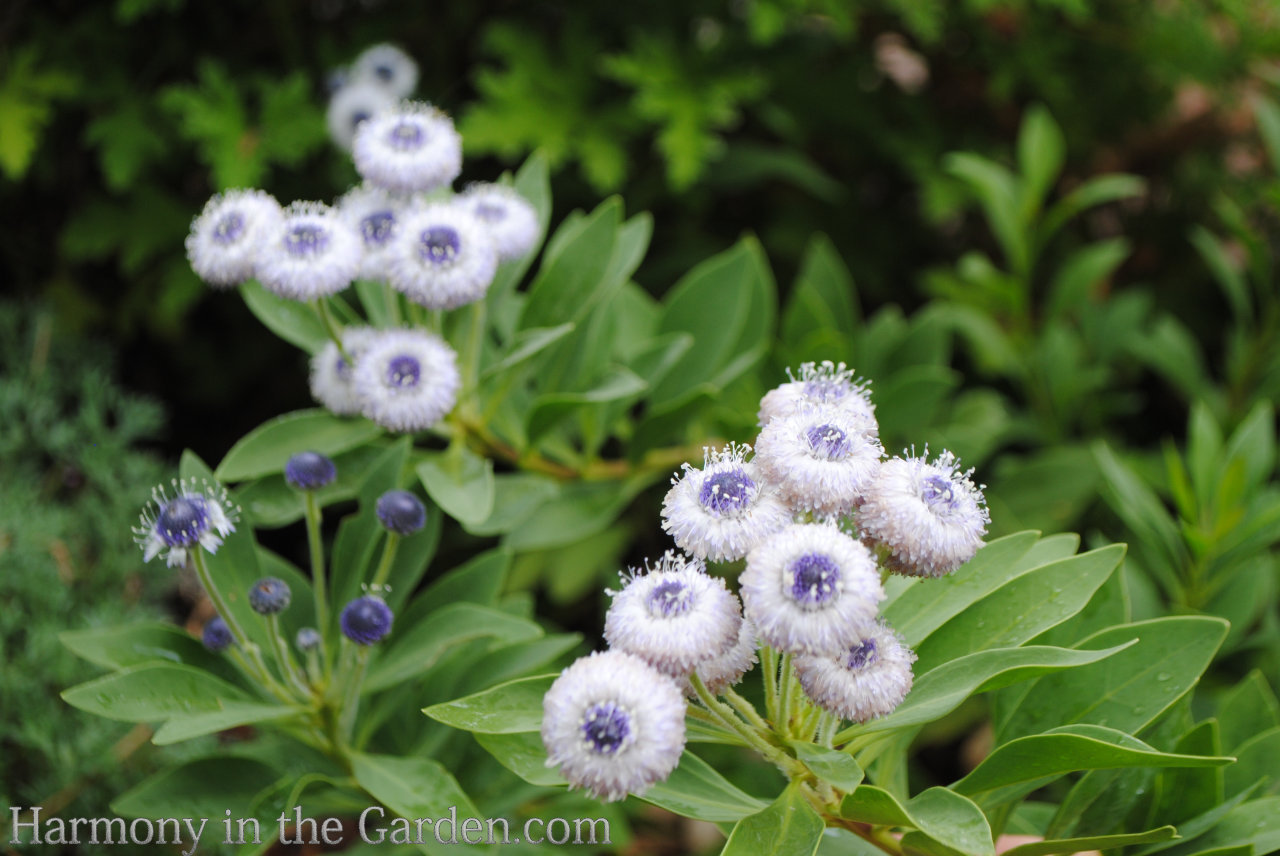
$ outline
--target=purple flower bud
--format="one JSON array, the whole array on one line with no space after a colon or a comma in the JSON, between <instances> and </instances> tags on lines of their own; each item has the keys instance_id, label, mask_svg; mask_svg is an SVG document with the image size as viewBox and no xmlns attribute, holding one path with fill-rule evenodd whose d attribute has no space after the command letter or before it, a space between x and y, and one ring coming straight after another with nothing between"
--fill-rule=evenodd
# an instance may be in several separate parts
<instances>
[{"instance_id":1,"label":"purple flower bud","mask_svg":"<svg viewBox=\"0 0 1280 856\"><path fill-rule=\"evenodd\" d=\"M251 607L255 612L265 615L277 614L285 609L289 605L291 598L291 592L288 586L284 581L277 578L262 578L250 588L248 599Z\"/></svg>"},{"instance_id":2,"label":"purple flower bud","mask_svg":"<svg viewBox=\"0 0 1280 856\"><path fill-rule=\"evenodd\" d=\"M348 603L341 613L340 622L343 634L352 641L362 645L372 645L386 636L390 631L393 619L392 609L380 598L373 596L364 596Z\"/></svg>"},{"instance_id":3,"label":"purple flower bud","mask_svg":"<svg viewBox=\"0 0 1280 856\"><path fill-rule=\"evenodd\" d=\"M321 635L315 628L309 627L304 627L298 630L295 639L295 643L298 648L303 651L308 651L316 649L321 645L322 639Z\"/></svg>"},{"instance_id":4,"label":"purple flower bud","mask_svg":"<svg viewBox=\"0 0 1280 856\"><path fill-rule=\"evenodd\" d=\"M220 616L215 616L205 624L202 634L202 643L208 650L216 652L221 651L230 646L234 640L228 626Z\"/></svg>"},{"instance_id":5,"label":"purple flower bud","mask_svg":"<svg viewBox=\"0 0 1280 856\"><path fill-rule=\"evenodd\" d=\"M313 491L332 483L336 477L336 467L333 461L325 455L312 451L304 451L291 456L285 466L284 473L287 483L298 490Z\"/></svg>"},{"instance_id":6,"label":"purple flower bud","mask_svg":"<svg viewBox=\"0 0 1280 856\"><path fill-rule=\"evenodd\" d=\"M385 493L378 499L376 506L377 516L385 528L402 536L407 536L423 528L426 521L426 509L421 500L411 492L403 490L393 490Z\"/></svg>"}]
</instances>

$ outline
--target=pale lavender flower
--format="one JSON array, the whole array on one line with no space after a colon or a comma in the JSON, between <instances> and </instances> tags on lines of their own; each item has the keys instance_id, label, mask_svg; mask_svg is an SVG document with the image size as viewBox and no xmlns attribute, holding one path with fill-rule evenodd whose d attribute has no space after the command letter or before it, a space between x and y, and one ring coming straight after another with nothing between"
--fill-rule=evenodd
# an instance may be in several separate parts
<instances>
[{"instance_id":1,"label":"pale lavender flower","mask_svg":"<svg viewBox=\"0 0 1280 856\"><path fill-rule=\"evenodd\" d=\"M267 237L273 233L283 214L276 199L263 191L254 189L239 189L217 194L209 199L199 216L193 219L185 244L188 257L193 270L204 282L216 287L236 286L254 276L259 251Z\"/></svg>"},{"instance_id":2,"label":"pale lavender flower","mask_svg":"<svg viewBox=\"0 0 1280 856\"><path fill-rule=\"evenodd\" d=\"M762 398L758 418L760 426L765 426L773 419L793 413L799 409L816 405L845 411L855 420L861 433L878 438L878 425L874 416L874 406L871 402L867 383L859 378L843 363L836 364L830 361L802 363L798 380L788 369L789 381L770 391Z\"/></svg>"},{"instance_id":3,"label":"pale lavender flower","mask_svg":"<svg viewBox=\"0 0 1280 856\"><path fill-rule=\"evenodd\" d=\"M674 680L633 655L614 650L582 657L563 672L544 697L541 734L550 767L558 767L571 786L584 788L599 800L617 801L629 794L642 795L653 783L666 779L678 763L685 744L685 698Z\"/></svg>"},{"instance_id":4,"label":"pale lavender flower","mask_svg":"<svg viewBox=\"0 0 1280 856\"><path fill-rule=\"evenodd\" d=\"M882 622L878 623L843 651L833 655L805 655L794 658L796 674L805 693L818 706L845 719L861 723L891 713L904 699L913 684L912 664L916 659L915 654L905 646L894 631Z\"/></svg>"},{"instance_id":5,"label":"pale lavender flower","mask_svg":"<svg viewBox=\"0 0 1280 856\"><path fill-rule=\"evenodd\" d=\"M758 543L790 523L792 515L776 490L766 483L754 464L745 460L750 446L732 444L721 450L704 449L705 461L701 471L685 463L683 474L672 481L673 485L665 497L662 513L663 527L683 550L699 558L714 561L729 561L741 558Z\"/></svg>"},{"instance_id":6,"label":"pale lavender flower","mask_svg":"<svg viewBox=\"0 0 1280 856\"><path fill-rule=\"evenodd\" d=\"M757 440L755 462L768 479L777 485L783 496L793 509L823 515L844 514L860 503L878 468L882 450L878 438L866 431L866 420L846 410L818 405L803 407L789 414L772 418L763 428Z\"/></svg>"},{"instance_id":7,"label":"pale lavender flower","mask_svg":"<svg viewBox=\"0 0 1280 856\"><path fill-rule=\"evenodd\" d=\"M334 143L344 151L351 151L355 135L360 126L377 115L393 109L398 102L398 97L381 85L367 80L359 80L345 83L335 90L330 99L326 116L327 127Z\"/></svg>"},{"instance_id":8,"label":"pale lavender flower","mask_svg":"<svg viewBox=\"0 0 1280 856\"><path fill-rule=\"evenodd\" d=\"M748 554L746 568L740 578L740 591L746 615L754 623L760 636L776 649L796 653L832 653L846 648L872 625L884 594L874 558L866 547L830 524L795 524L766 539Z\"/></svg>"},{"instance_id":9,"label":"pale lavender flower","mask_svg":"<svg viewBox=\"0 0 1280 856\"><path fill-rule=\"evenodd\" d=\"M856 517L858 528L867 542L884 550L890 569L906 575L936 577L951 573L971 558L981 545L990 518L981 489L970 478L972 471L960 471L956 457L946 450L933 462L927 462L927 449L924 456L893 458L882 464Z\"/></svg>"},{"instance_id":10,"label":"pale lavender flower","mask_svg":"<svg viewBox=\"0 0 1280 856\"><path fill-rule=\"evenodd\" d=\"M737 640L728 650L718 656L699 663L695 669L696 673L711 693L718 695L739 682L757 661L758 638L756 629L750 619L745 618L741 622ZM686 693L692 693L692 688L688 687Z\"/></svg>"},{"instance_id":11,"label":"pale lavender flower","mask_svg":"<svg viewBox=\"0 0 1280 856\"><path fill-rule=\"evenodd\" d=\"M727 589L723 580L708 575L701 560L685 558L674 551L669 551L643 572L634 568L621 591L615 592L605 620L604 637L611 647L640 657L661 671L674 677L686 676L700 663L725 653L737 639L742 618L739 602Z\"/></svg>"},{"instance_id":12,"label":"pale lavender flower","mask_svg":"<svg viewBox=\"0 0 1280 856\"><path fill-rule=\"evenodd\" d=\"M408 207L407 200L370 185L362 185L351 190L338 200L337 209L340 217L361 237L363 251L358 277L369 280L385 280L387 251L397 230L399 222Z\"/></svg>"},{"instance_id":13,"label":"pale lavender flower","mask_svg":"<svg viewBox=\"0 0 1280 856\"><path fill-rule=\"evenodd\" d=\"M346 327L341 334L343 346L350 358L350 363L332 341L326 343L311 360L310 389L314 398L331 412L337 415L355 415L361 412L364 403L353 385L354 366L369 344L377 338L379 332L372 327Z\"/></svg>"},{"instance_id":14,"label":"pale lavender flower","mask_svg":"<svg viewBox=\"0 0 1280 856\"><path fill-rule=\"evenodd\" d=\"M442 338L428 331L407 329L381 332L370 341L358 359L352 377L352 385L362 402L362 414L374 422L393 431L410 433L430 428L440 421L454 406L461 383L455 352Z\"/></svg>"},{"instance_id":15,"label":"pale lavender flower","mask_svg":"<svg viewBox=\"0 0 1280 856\"><path fill-rule=\"evenodd\" d=\"M306 301L332 295L346 289L358 274L363 250L360 237L331 207L315 202L296 202L284 209L282 219L262 247L256 270L258 278L266 289L282 297Z\"/></svg>"},{"instance_id":16,"label":"pale lavender flower","mask_svg":"<svg viewBox=\"0 0 1280 856\"><path fill-rule=\"evenodd\" d=\"M476 183L469 186L457 202L486 227L494 243L499 259L505 261L522 257L531 250L538 236L539 229L536 212L531 204L512 188L503 185L488 183Z\"/></svg>"},{"instance_id":17,"label":"pale lavender flower","mask_svg":"<svg viewBox=\"0 0 1280 856\"><path fill-rule=\"evenodd\" d=\"M390 110L381 112L358 127L352 145L352 153L358 173L368 182L394 192L407 193L425 193L450 184L461 171L461 138L449 116L427 103L407 101Z\"/></svg>"},{"instance_id":18,"label":"pale lavender flower","mask_svg":"<svg viewBox=\"0 0 1280 856\"><path fill-rule=\"evenodd\" d=\"M416 303L431 309L453 309L483 298L493 280L498 264L498 255L487 229L458 203L441 203L422 206L405 213L398 234L388 249L386 256L386 275L392 286Z\"/></svg>"},{"instance_id":19,"label":"pale lavender flower","mask_svg":"<svg viewBox=\"0 0 1280 856\"><path fill-rule=\"evenodd\" d=\"M353 63L350 72L352 80L369 82L382 88L396 98L408 97L415 89L418 79L418 66L410 56L399 48L391 44L384 43L372 46L361 53Z\"/></svg>"}]
</instances>

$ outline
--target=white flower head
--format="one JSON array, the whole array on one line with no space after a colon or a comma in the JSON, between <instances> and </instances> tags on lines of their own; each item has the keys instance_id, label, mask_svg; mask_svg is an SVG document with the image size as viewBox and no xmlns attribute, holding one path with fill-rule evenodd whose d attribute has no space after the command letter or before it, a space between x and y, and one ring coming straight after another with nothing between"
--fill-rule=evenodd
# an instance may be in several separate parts
<instances>
[{"instance_id":1,"label":"white flower head","mask_svg":"<svg viewBox=\"0 0 1280 856\"><path fill-rule=\"evenodd\" d=\"M830 361L818 363L809 362L801 365L798 379L788 370L789 381L770 391L762 398L758 416L759 425L765 426L773 419L793 413L798 409L815 405L846 411L856 420L862 433L878 438L879 431L870 397L868 382L859 378L842 362L837 364Z\"/></svg>"},{"instance_id":2,"label":"white flower head","mask_svg":"<svg viewBox=\"0 0 1280 856\"><path fill-rule=\"evenodd\" d=\"M905 575L936 577L949 574L973 557L980 546L990 519L981 487L971 481L972 470L962 472L954 455L945 450L930 464L927 449L922 457L896 457L883 462L855 519L864 540L887 551L889 568Z\"/></svg>"},{"instance_id":3,"label":"white flower head","mask_svg":"<svg viewBox=\"0 0 1280 856\"><path fill-rule=\"evenodd\" d=\"M416 63L406 52L391 44L383 43L372 46L361 53L353 63L350 72L352 80L371 83L382 88L395 98L403 98L411 95L417 85L419 71Z\"/></svg>"},{"instance_id":4,"label":"white flower head","mask_svg":"<svg viewBox=\"0 0 1280 856\"><path fill-rule=\"evenodd\" d=\"M341 335L343 346L351 361L345 359L335 343L329 342L311 359L310 389L314 398L331 412L337 415L353 415L361 413L362 401L353 384L354 365L370 342L376 338L378 331L370 327L349 327L344 329Z\"/></svg>"},{"instance_id":5,"label":"white flower head","mask_svg":"<svg viewBox=\"0 0 1280 856\"><path fill-rule=\"evenodd\" d=\"M409 206L408 200L374 186L363 185L352 189L337 201L338 214L362 239L363 253L358 276L364 280L386 280L386 259L398 226Z\"/></svg>"},{"instance_id":6,"label":"white flower head","mask_svg":"<svg viewBox=\"0 0 1280 856\"><path fill-rule=\"evenodd\" d=\"M497 269L498 259L492 240L484 227L457 203L437 203L418 207L407 212L386 256L386 275L393 287L415 302L430 309L453 309L482 299L491 284Z\"/></svg>"},{"instance_id":7,"label":"white flower head","mask_svg":"<svg viewBox=\"0 0 1280 856\"><path fill-rule=\"evenodd\" d=\"M806 695L818 706L845 719L861 723L891 713L904 699L913 684L912 664L917 657L885 623L879 622L846 649L834 655L799 655L793 661L798 679Z\"/></svg>"},{"instance_id":8,"label":"white flower head","mask_svg":"<svg viewBox=\"0 0 1280 856\"><path fill-rule=\"evenodd\" d=\"M834 653L845 649L872 625L884 594L875 560L866 547L829 523L795 524L766 539L748 554L746 568L740 578L743 608L762 638L775 648L794 653Z\"/></svg>"},{"instance_id":9,"label":"white flower head","mask_svg":"<svg viewBox=\"0 0 1280 856\"><path fill-rule=\"evenodd\" d=\"M604 635L611 648L634 654L672 677L686 677L698 664L725 653L737 640L742 619L738 600L726 587L722 579L708 575L701 560L687 558L669 550L653 565L646 564L646 570L632 569L621 592L615 592L605 620Z\"/></svg>"},{"instance_id":10,"label":"white flower head","mask_svg":"<svg viewBox=\"0 0 1280 856\"><path fill-rule=\"evenodd\" d=\"M142 550L147 562L164 552L168 567L185 567L191 550L202 549L215 554L227 535L234 531L239 509L231 503L224 488L208 481L172 480L170 488L159 487L153 488L151 501L143 510L139 525L133 529L135 541Z\"/></svg>"},{"instance_id":11,"label":"white flower head","mask_svg":"<svg viewBox=\"0 0 1280 856\"><path fill-rule=\"evenodd\" d=\"M529 252L537 239L539 231L536 212L531 204L512 188L500 184L484 183L473 183L457 201L488 229L498 254L499 259L503 261L520 258Z\"/></svg>"},{"instance_id":12,"label":"white flower head","mask_svg":"<svg viewBox=\"0 0 1280 856\"><path fill-rule=\"evenodd\" d=\"M282 216L278 202L264 191L253 189L239 189L217 194L210 198L201 213L193 221L185 244L188 258L195 273L208 284L217 287L235 286L253 277L260 248L268 235L272 233Z\"/></svg>"},{"instance_id":13,"label":"white flower head","mask_svg":"<svg viewBox=\"0 0 1280 856\"><path fill-rule=\"evenodd\" d=\"M453 349L440 337L424 330L393 330L378 333L366 346L356 363L351 382L362 403L362 413L372 421L393 431L409 433L431 428L454 407L461 381Z\"/></svg>"},{"instance_id":14,"label":"white flower head","mask_svg":"<svg viewBox=\"0 0 1280 856\"><path fill-rule=\"evenodd\" d=\"M672 480L673 485L665 497L662 511L663 527L683 550L699 558L712 561L732 561L743 557L758 543L791 522L792 514L777 491L765 481L754 464L745 460L751 448L747 445L731 444L720 450L704 449L705 462L701 471L685 463L682 475Z\"/></svg>"},{"instance_id":15,"label":"white flower head","mask_svg":"<svg viewBox=\"0 0 1280 856\"><path fill-rule=\"evenodd\" d=\"M334 90L329 102L326 119L330 136L338 147L345 151L351 151L356 132L362 124L379 114L393 109L398 102L397 96L381 85L367 80L344 82Z\"/></svg>"},{"instance_id":16,"label":"white flower head","mask_svg":"<svg viewBox=\"0 0 1280 856\"><path fill-rule=\"evenodd\" d=\"M363 251L362 242L357 233L328 206L314 202L295 202L284 209L282 218L262 247L257 267L257 276L266 289L282 297L305 301L333 295L347 288L358 274Z\"/></svg>"},{"instance_id":17,"label":"white flower head","mask_svg":"<svg viewBox=\"0 0 1280 856\"><path fill-rule=\"evenodd\" d=\"M641 795L654 783L666 779L678 763L685 744L686 700L674 680L633 655L617 650L594 653L575 662L560 675L544 697L541 735L548 755L547 766L559 768L571 787L583 787L595 797L607 801L621 800L629 793Z\"/></svg>"},{"instance_id":18,"label":"white flower head","mask_svg":"<svg viewBox=\"0 0 1280 856\"><path fill-rule=\"evenodd\" d=\"M425 193L450 184L462 170L461 138L449 116L427 103L406 101L391 109L383 111L358 126L352 145L352 154L357 170L366 181L394 192L407 193Z\"/></svg>"},{"instance_id":19,"label":"white flower head","mask_svg":"<svg viewBox=\"0 0 1280 856\"><path fill-rule=\"evenodd\" d=\"M866 430L866 420L848 410L819 406L803 406L791 413L773 418L765 424L757 440L755 463L778 488L793 509L823 515L844 514L859 504L877 471L883 450L878 439Z\"/></svg>"},{"instance_id":20,"label":"white flower head","mask_svg":"<svg viewBox=\"0 0 1280 856\"><path fill-rule=\"evenodd\" d=\"M702 662L695 669L696 673L712 694L719 695L726 689L738 683L757 661L758 640L756 629L750 619L744 618L740 626L737 640L728 650L718 656ZM693 692L691 687L686 687L686 695Z\"/></svg>"}]
</instances>

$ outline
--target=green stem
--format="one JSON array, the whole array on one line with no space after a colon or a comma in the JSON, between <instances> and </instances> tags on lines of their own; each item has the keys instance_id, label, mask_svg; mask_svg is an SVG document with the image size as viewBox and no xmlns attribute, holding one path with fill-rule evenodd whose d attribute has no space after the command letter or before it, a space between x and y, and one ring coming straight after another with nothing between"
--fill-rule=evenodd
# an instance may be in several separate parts
<instances>
[{"instance_id":1,"label":"green stem","mask_svg":"<svg viewBox=\"0 0 1280 856\"><path fill-rule=\"evenodd\" d=\"M384 281L383 285L385 298L391 327L396 328L400 327L402 323L402 318L400 308L400 298L399 294L391 285L389 281Z\"/></svg>"},{"instance_id":2,"label":"green stem","mask_svg":"<svg viewBox=\"0 0 1280 856\"><path fill-rule=\"evenodd\" d=\"M719 720L720 724L730 729L766 759L777 766L790 778L794 780L806 777L810 774L805 766L768 741L764 735L739 718L729 706L715 698L695 671L690 677L690 682L697 696L707 710Z\"/></svg>"},{"instance_id":3,"label":"green stem","mask_svg":"<svg viewBox=\"0 0 1280 856\"><path fill-rule=\"evenodd\" d=\"M769 723L762 717L751 703L730 687L721 694L729 704L753 726L764 731L770 730Z\"/></svg>"},{"instance_id":4,"label":"green stem","mask_svg":"<svg viewBox=\"0 0 1280 856\"><path fill-rule=\"evenodd\" d=\"M776 724L778 721L778 685L777 680L778 670L777 651L768 645L763 645L761 649L762 679L764 687L766 712L767 718Z\"/></svg>"},{"instance_id":5,"label":"green stem","mask_svg":"<svg viewBox=\"0 0 1280 856\"><path fill-rule=\"evenodd\" d=\"M779 700L778 719L774 722L780 733L789 734L791 725L794 681L793 672L792 655L789 651L782 654L778 678L779 684L778 690Z\"/></svg>"},{"instance_id":6,"label":"green stem","mask_svg":"<svg viewBox=\"0 0 1280 856\"><path fill-rule=\"evenodd\" d=\"M272 614L267 617L268 632L275 651L281 673L300 695L304 699L308 699L311 695L310 688L304 679L291 649L281 633L278 614Z\"/></svg>"},{"instance_id":7,"label":"green stem","mask_svg":"<svg viewBox=\"0 0 1280 856\"><path fill-rule=\"evenodd\" d=\"M319 298L310 302L316 310L327 333L337 347L342 359L350 365L354 362L344 347L340 333L332 316L325 299Z\"/></svg>"},{"instance_id":8,"label":"green stem","mask_svg":"<svg viewBox=\"0 0 1280 856\"><path fill-rule=\"evenodd\" d=\"M370 585L370 592L377 593L382 589L390 573L400 541L401 536L394 532L388 532L381 560Z\"/></svg>"},{"instance_id":9,"label":"green stem","mask_svg":"<svg viewBox=\"0 0 1280 856\"><path fill-rule=\"evenodd\" d=\"M359 706L360 695L370 656L370 652L368 646L360 646L355 655L355 668L352 677L344 691L344 702L339 722L339 730L345 740L349 740L353 730Z\"/></svg>"},{"instance_id":10,"label":"green stem","mask_svg":"<svg viewBox=\"0 0 1280 856\"><path fill-rule=\"evenodd\" d=\"M486 326L487 303L483 299L470 306L471 318L471 327L464 359L463 384L463 392L462 397L466 399L474 394L478 384L479 366Z\"/></svg>"},{"instance_id":11,"label":"green stem","mask_svg":"<svg viewBox=\"0 0 1280 856\"><path fill-rule=\"evenodd\" d=\"M317 627L322 637L326 636L329 630L329 616L325 562L321 532L321 514L313 492L305 491L305 515L313 579L314 596Z\"/></svg>"}]
</instances>

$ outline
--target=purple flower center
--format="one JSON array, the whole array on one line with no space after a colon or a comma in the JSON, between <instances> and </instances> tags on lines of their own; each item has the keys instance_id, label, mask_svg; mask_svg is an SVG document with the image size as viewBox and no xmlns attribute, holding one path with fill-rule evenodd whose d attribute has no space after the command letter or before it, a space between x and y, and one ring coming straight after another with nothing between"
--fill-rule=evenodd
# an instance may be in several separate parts
<instances>
[{"instance_id":1,"label":"purple flower center","mask_svg":"<svg viewBox=\"0 0 1280 856\"><path fill-rule=\"evenodd\" d=\"M284 238L285 250L292 256L316 256L325 250L329 243L329 231L324 226L313 223L303 223L292 226Z\"/></svg>"},{"instance_id":2,"label":"purple flower center","mask_svg":"<svg viewBox=\"0 0 1280 856\"><path fill-rule=\"evenodd\" d=\"M648 596L646 603L650 616L666 618L686 613L689 609L692 602L690 589L686 584L678 580L664 580L654 587Z\"/></svg>"},{"instance_id":3,"label":"purple flower center","mask_svg":"<svg viewBox=\"0 0 1280 856\"><path fill-rule=\"evenodd\" d=\"M421 147L425 139L425 134L421 124L410 120L402 119L391 128L387 135L388 144L395 149L403 151L413 150Z\"/></svg>"},{"instance_id":4,"label":"purple flower center","mask_svg":"<svg viewBox=\"0 0 1280 856\"><path fill-rule=\"evenodd\" d=\"M210 527L209 511L206 501L201 497L194 495L185 495L174 498L163 506L156 523L156 531L168 547L188 547L198 543L200 536Z\"/></svg>"},{"instance_id":5,"label":"purple flower center","mask_svg":"<svg viewBox=\"0 0 1280 856\"><path fill-rule=\"evenodd\" d=\"M374 75L384 82L390 82L394 76L394 70L390 65L384 64L379 64L374 69Z\"/></svg>"},{"instance_id":6,"label":"purple flower center","mask_svg":"<svg viewBox=\"0 0 1280 856\"><path fill-rule=\"evenodd\" d=\"M930 475L924 479L921 494L922 498L932 509L939 510L939 505L948 510L954 510L958 504L958 499L955 495L954 485L949 479L939 475Z\"/></svg>"},{"instance_id":7,"label":"purple flower center","mask_svg":"<svg viewBox=\"0 0 1280 856\"><path fill-rule=\"evenodd\" d=\"M852 444L844 431L832 424L824 424L810 427L806 430L806 439L810 449L814 456L826 460L843 460L852 452Z\"/></svg>"},{"instance_id":8,"label":"purple flower center","mask_svg":"<svg viewBox=\"0 0 1280 856\"><path fill-rule=\"evenodd\" d=\"M366 246L374 246L379 247L385 245L391 235L395 222L395 215L390 211L378 211L363 218L360 222L361 233Z\"/></svg>"},{"instance_id":9,"label":"purple flower center","mask_svg":"<svg viewBox=\"0 0 1280 856\"><path fill-rule=\"evenodd\" d=\"M581 728L583 735L591 750L600 755L613 755L621 748L631 733L629 713L612 701L595 704L588 709L583 717Z\"/></svg>"},{"instance_id":10,"label":"purple flower center","mask_svg":"<svg viewBox=\"0 0 1280 856\"><path fill-rule=\"evenodd\" d=\"M217 223L213 231L212 237L215 243L226 246L235 242L244 234L244 217L239 211L233 211L225 214Z\"/></svg>"},{"instance_id":11,"label":"purple flower center","mask_svg":"<svg viewBox=\"0 0 1280 856\"><path fill-rule=\"evenodd\" d=\"M841 575L839 567L829 556L818 553L809 553L803 555L791 563L788 569L791 576L790 596L798 603L807 607L818 607L834 599L837 595Z\"/></svg>"},{"instance_id":12,"label":"purple flower center","mask_svg":"<svg viewBox=\"0 0 1280 856\"><path fill-rule=\"evenodd\" d=\"M450 261L461 252L461 242L457 230L448 226L433 226L421 231L419 245L419 255L423 260L436 264L442 264Z\"/></svg>"},{"instance_id":13,"label":"purple flower center","mask_svg":"<svg viewBox=\"0 0 1280 856\"><path fill-rule=\"evenodd\" d=\"M877 647L874 639L865 639L861 643L850 648L848 658L846 662L847 668L851 670L858 670L874 664L878 659Z\"/></svg>"},{"instance_id":14,"label":"purple flower center","mask_svg":"<svg viewBox=\"0 0 1280 856\"><path fill-rule=\"evenodd\" d=\"M755 496L756 485L741 467L734 467L710 476L704 480L699 493L699 503L711 513L720 514L737 512L746 508Z\"/></svg>"},{"instance_id":15,"label":"purple flower center","mask_svg":"<svg viewBox=\"0 0 1280 856\"><path fill-rule=\"evenodd\" d=\"M487 201L481 201L475 205L473 210L476 217L488 222L495 222L506 218L506 208L502 205Z\"/></svg>"},{"instance_id":16,"label":"purple flower center","mask_svg":"<svg viewBox=\"0 0 1280 856\"><path fill-rule=\"evenodd\" d=\"M353 130L359 127L364 122L371 118L371 114L367 111L363 110L358 110L351 115L351 126Z\"/></svg>"},{"instance_id":17,"label":"purple flower center","mask_svg":"<svg viewBox=\"0 0 1280 856\"><path fill-rule=\"evenodd\" d=\"M414 387L418 384L421 376L421 362L412 356L402 354L392 358L388 364L386 375L386 380L389 385L398 388Z\"/></svg>"}]
</instances>

